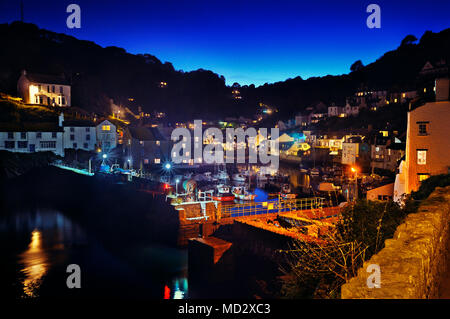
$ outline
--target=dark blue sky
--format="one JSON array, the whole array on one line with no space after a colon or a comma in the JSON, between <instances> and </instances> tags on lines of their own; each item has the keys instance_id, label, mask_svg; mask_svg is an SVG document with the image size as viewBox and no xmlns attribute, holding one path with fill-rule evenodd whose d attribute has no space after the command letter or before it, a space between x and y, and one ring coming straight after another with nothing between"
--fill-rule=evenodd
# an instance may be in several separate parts
<instances>
[{"instance_id":1,"label":"dark blue sky","mask_svg":"<svg viewBox=\"0 0 450 319\"><path fill-rule=\"evenodd\" d=\"M43 28L72 35L81 39L91 40L102 46L119 46L132 53L150 53L162 60L172 62L175 68L188 71L200 68L208 69L225 76L228 85L234 82L257 85L279 81L298 76L306 77L348 73L350 65L359 58L366 64L373 62L385 52L396 48L407 34L414 34L418 39L427 30L440 31L450 26L450 0L413 1L397 0L382 1L326 0L295 1L275 0L206 1L194 0L181 1L169 0L154 1L80 0L37 1L23 0L25 21L34 23ZM11 22L19 19L19 0L0 0L0 23ZM66 6L74 2L81 6L81 29L67 29L66 24ZM366 25L366 6L372 2L381 6L381 29L369 29Z\"/></svg>"}]
</instances>

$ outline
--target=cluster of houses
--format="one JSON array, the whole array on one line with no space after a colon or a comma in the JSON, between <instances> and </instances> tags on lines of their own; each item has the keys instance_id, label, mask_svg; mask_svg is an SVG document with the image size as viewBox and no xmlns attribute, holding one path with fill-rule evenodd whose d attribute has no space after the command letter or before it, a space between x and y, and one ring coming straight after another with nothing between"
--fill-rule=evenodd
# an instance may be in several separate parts
<instances>
[{"instance_id":1,"label":"cluster of houses","mask_svg":"<svg viewBox=\"0 0 450 319\"><path fill-rule=\"evenodd\" d=\"M437 77L431 64L427 63L422 71L425 75L434 76L436 80L431 87L435 94L436 100L417 107L408 112L408 125L406 134L401 136L394 130L374 130L370 128L363 130L349 129L337 132L323 131L309 124L318 122L327 117L343 117L357 115L362 107L376 107L392 103L401 103L415 98L418 91L408 91L388 94L384 91L358 92L342 107L320 103L311 109L309 115L298 115L292 121L278 123L281 133L278 140L281 159L301 158L317 151L321 151L330 156L332 161L345 165L370 166L373 170L382 169L397 173L395 183L379 187L381 193L372 190L368 197L380 199L393 198L397 200L404 194L417 190L421 182L430 176L450 173L450 143L448 137L450 133L450 120L449 81L448 77ZM65 149L76 149L108 153L120 145L120 154L115 154L127 167L142 170L151 165L161 164L169 160L172 144L170 137L172 128L155 126L124 127L119 134L116 126L110 121L65 120L62 111L56 123L22 123L13 125L8 123L0 124L0 150L29 153L44 151L51 151L63 157ZM30 74L24 71L18 82L18 92L24 103L65 107L71 106L71 87L63 78ZM241 118L236 126L245 128L252 125L252 120ZM231 122L221 122L224 128L229 127ZM202 122L206 127L213 123ZM193 129L191 122L186 128ZM263 110L269 110L267 106L263 105Z\"/></svg>"},{"instance_id":2,"label":"cluster of houses","mask_svg":"<svg viewBox=\"0 0 450 319\"><path fill-rule=\"evenodd\" d=\"M44 151L51 151L57 155L64 156L66 149L76 149L88 151L99 151L106 153L117 147L117 127L107 119L96 123L86 120L65 120L63 111L58 118L58 122L52 123L24 123L16 124L4 123L0 124L0 150L5 150L13 152L30 153ZM17 85L18 93L24 103L50 106L71 107L71 87L67 80L63 77L35 74L30 74L23 70Z\"/></svg>"},{"instance_id":3,"label":"cluster of houses","mask_svg":"<svg viewBox=\"0 0 450 319\"><path fill-rule=\"evenodd\" d=\"M99 124L95 124L89 121L79 120L64 121L64 114L61 113L57 123L23 123L20 125L0 125L0 150L5 150L13 152L27 153L31 153L43 151L50 151L60 156L65 156L65 149L76 149L88 151L98 151L103 153L107 153L117 146L117 141L116 126L108 120L103 120Z\"/></svg>"},{"instance_id":4,"label":"cluster of houses","mask_svg":"<svg viewBox=\"0 0 450 319\"><path fill-rule=\"evenodd\" d=\"M407 103L415 99L420 95L424 95L433 91L435 92L434 79L448 75L448 67L444 60L439 60L433 64L426 62L418 75L420 84L415 89L407 88L401 91L393 90L361 90L346 98L346 105L337 105L334 103L327 105L322 102L309 106L302 112L287 121L279 121L278 126L282 129L287 129L295 127L306 127L312 124L316 124L325 119L335 117L345 118L346 117L357 116L364 108L375 112L382 107L392 104L400 104Z\"/></svg>"}]
</instances>

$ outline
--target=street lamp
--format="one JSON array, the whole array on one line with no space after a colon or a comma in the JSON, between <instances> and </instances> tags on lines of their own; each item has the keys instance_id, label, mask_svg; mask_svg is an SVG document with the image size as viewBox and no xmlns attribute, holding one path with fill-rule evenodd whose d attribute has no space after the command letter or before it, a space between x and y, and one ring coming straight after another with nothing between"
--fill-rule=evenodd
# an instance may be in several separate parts
<instances>
[{"instance_id":1,"label":"street lamp","mask_svg":"<svg viewBox=\"0 0 450 319\"><path fill-rule=\"evenodd\" d=\"M172 167L170 163L166 163L164 166L164 167L166 170L170 170L171 168Z\"/></svg>"},{"instance_id":2,"label":"street lamp","mask_svg":"<svg viewBox=\"0 0 450 319\"><path fill-rule=\"evenodd\" d=\"M355 167L351 167L351 170L354 174L355 172L355 189L354 200L355 202L358 196L358 190L357 177L358 169Z\"/></svg>"}]
</instances>

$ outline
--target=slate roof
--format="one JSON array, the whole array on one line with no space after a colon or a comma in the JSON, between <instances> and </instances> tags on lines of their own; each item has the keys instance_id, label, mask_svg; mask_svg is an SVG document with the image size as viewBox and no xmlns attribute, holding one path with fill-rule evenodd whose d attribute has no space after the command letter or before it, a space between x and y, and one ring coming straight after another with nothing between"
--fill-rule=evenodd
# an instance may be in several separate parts
<instances>
[{"instance_id":1,"label":"slate roof","mask_svg":"<svg viewBox=\"0 0 450 319\"><path fill-rule=\"evenodd\" d=\"M57 123L50 122L30 123L10 123L0 122L0 132L64 132L63 128L57 125Z\"/></svg>"},{"instance_id":2,"label":"slate roof","mask_svg":"<svg viewBox=\"0 0 450 319\"><path fill-rule=\"evenodd\" d=\"M63 124L64 127L93 127L97 126L92 122L87 120L67 120L69 121L64 121Z\"/></svg>"},{"instance_id":3,"label":"slate roof","mask_svg":"<svg viewBox=\"0 0 450 319\"><path fill-rule=\"evenodd\" d=\"M32 73L26 73L26 78L31 82L37 83L52 84L66 85L70 85L69 81L63 76L49 75L40 74Z\"/></svg>"}]
</instances>

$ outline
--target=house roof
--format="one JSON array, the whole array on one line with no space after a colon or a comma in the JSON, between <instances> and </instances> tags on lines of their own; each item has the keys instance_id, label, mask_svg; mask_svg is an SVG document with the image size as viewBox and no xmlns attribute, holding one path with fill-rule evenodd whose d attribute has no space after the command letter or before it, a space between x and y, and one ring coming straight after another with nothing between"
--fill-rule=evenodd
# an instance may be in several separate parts
<instances>
[{"instance_id":1,"label":"house roof","mask_svg":"<svg viewBox=\"0 0 450 319\"><path fill-rule=\"evenodd\" d=\"M66 78L63 76L50 75L31 73L26 73L25 75L27 79L31 82L40 83L51 84L70 85Z\"/></svg>"},{"instance_id":2,"label":"house roof","mask_svg":"<svg viewBox=\"0 0 450 319\"><path fill-rule=\"evenodd\" d=\"M52 122L29 123L25 122L26 123L10 123L0 122L0 132L64 132L63 128Z\"/></svg>"},{"instance_id":3,"label":"house roof","mask_svg":"<svg viewBox=\"0 0 450 319\"><path fill-rule=\"evenodd\" d=\"M157 140L154 135L149 129L150 128L140 127L128 127L128 130L132 138L145 141L145 140L149 141L153 141Z\"/></svg>"},{"instance_id":4,"label":"house roof","mask_svg":"<svg viewBox=\"0 0 450 319\"><path fill-rule=\"evenodd\" d=\"M67 120L69 121L64 121L63 124L64 127L93 127L97 126L92 122L87 120Z\"/></svg>"}]
</instances>

